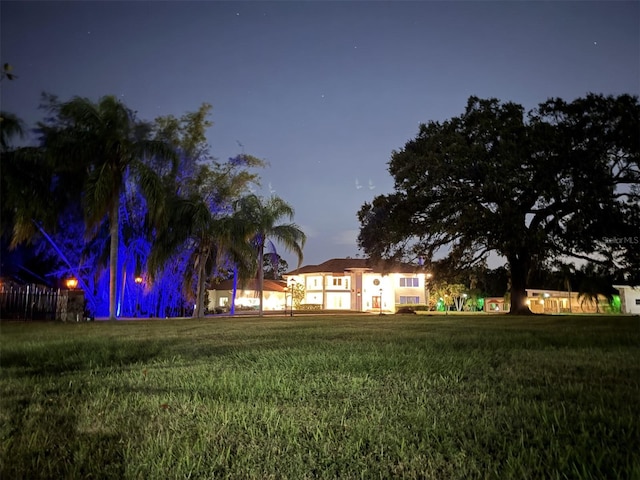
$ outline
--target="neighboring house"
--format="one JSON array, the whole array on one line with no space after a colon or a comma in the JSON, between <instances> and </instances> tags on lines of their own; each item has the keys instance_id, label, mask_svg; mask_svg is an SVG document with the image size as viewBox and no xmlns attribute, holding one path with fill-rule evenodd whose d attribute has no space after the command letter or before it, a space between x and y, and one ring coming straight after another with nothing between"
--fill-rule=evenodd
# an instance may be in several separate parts
<instances>
[{"instance_id":1,"label":"neighboring house","mask_svg":"<svg viewBox=\"0 0 640 480\"><path fill-rule=\"evenodd\" d=\"M571 291L564 291L537 289L527 289L527 304L533 313L595 313L597 312L604 313L608 311L610 307L610 303L606 297L602 295L597 295L597 306L596 299L581 297L579 292Z\"/></svg>"},{"instance_id":2,"label":"neighboring house","mask_svg":"<svg viewBox=\"0 0 640 480\"><path fill-rule=\"evenodd\" d=\"M489 297L484 300L484 311L494 313L504 313L509 311L510 307L509 303L505 301L505 297Z\"/></svg>"},{"instance_id":3,"label":"neighboring house","mask_svg":"<svg viewBox=\"0 0 640 480\"><path fill-rule=\"evenodd\" d=\"M286 282L265 279L263 285L263 295L264 293L263 308L264 311L281 310L285 310L285 302L290 306L290 299L287 303L287 297ZM217 308L228 310L231 303L233 292L233 280L227 280L216 284L214 288L208 290L209 299L208 304L209 311L213 311ZM259 307L259 293L256 280L252 279L242 286L238 281L235 303L237 309L253 309L257 310Z\"/></svg>"},{"instance_id":4,"label":"neighboring house","mask_svg":"<svg viewBox=\"0 0 640 480\"><path fill-rule=\"evenodd\" d=\"M613 285L614 288L618 290L620 296L621 306L621 313L640 315L640 286L633 287L628 285Z\"/></svg>"},{"instance_id":5,"label":"neighboring house","mask_svg":"<svg viewBox=\"0 0 640 480\"><path fill-rule=\"evenodd\" d=\"M315 305L324 310L347 310L377 312L395 312L398 305L426 304L428 296L425 283L427 278L424 271L414 265L400 264L390 270L374 265L367 259L336 258L317 265L308 265L284 274L289 285L302 284L306 295L300 304Z\"/></svg>"},{"instance_id":6,"label":"neighboring house","mask_svg":"<svg viewBox=\"0 0 640 480\"><path fill-rule=\"evenodd\" d=\"M305 295L299 303L310 309L357 311L379 313L395 312L398 307L429 303L428 277L421 267L408 264L397 264L393 269L372 263L369 259L349 258L335 258L316 265L308 265L284 274L284 281L264 280L263 311L284 311L292 306L291 292L301 284ZM533 313L584 313L607 312L611 306L605 296L599 295L597 300L581 297L578 292L536 289L527 289L527 303ZM210 311L220 308L229 309L233 292L233 282L229 280L220 283L208 291L209 298L208 307ZM259 296L255 279L237 286L236 309L259 309ZM619 291L623 313L640 314L640 287L614 285ZM485 299L484 310L490 312L507 312L510 306L503 297L492 297Z\"/></svg>"}]
</instances>

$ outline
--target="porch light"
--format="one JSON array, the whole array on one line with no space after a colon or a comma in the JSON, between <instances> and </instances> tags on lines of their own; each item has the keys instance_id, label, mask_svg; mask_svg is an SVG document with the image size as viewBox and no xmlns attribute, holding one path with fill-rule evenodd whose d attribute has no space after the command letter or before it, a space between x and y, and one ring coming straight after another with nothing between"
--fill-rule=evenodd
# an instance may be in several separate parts
<instances>
[{"instance_id":1,"label":"porch light","mask_svg":"<svg viewBox=\"0 0 640 480\"><path fill-rule=\"evenodd\" d=\"M143 278L140 276L136 276L134 280L136 284L140 285L143 282Z\"/></svg>"},{"instance_id":2,"label":"porch light","mask_svg":"<svg viewBox=\"0 0 640 480\"><path fill-rule=\"evenodd\" d=\"M76 288L78 284L78 280L74 277L72 277L66 280L66 287L72 290Z\"/></svg>"}]
</instances>

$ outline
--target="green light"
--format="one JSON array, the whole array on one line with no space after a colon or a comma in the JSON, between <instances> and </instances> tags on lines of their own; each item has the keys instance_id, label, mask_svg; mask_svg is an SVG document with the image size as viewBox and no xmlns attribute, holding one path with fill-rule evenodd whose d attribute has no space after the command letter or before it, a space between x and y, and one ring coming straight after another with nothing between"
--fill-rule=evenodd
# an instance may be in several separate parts
<instances>
[{"instance_id":1,"label":"green light","mask_svg":"<svg viewBox=\"0 0 640 480\"><path fill-rule=\"evenodd\" d=\"M620 296L618 295L613 295L613 296L610 303L611 311L614 313L620 313L621 311L621 303Z\"/></svg>"}]
</instances>

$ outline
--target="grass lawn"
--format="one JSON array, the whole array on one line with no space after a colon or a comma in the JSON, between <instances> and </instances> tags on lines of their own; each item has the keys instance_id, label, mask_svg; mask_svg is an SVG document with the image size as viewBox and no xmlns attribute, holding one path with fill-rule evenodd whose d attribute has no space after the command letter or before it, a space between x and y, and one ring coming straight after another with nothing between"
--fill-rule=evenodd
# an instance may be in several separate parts
<instances>
[{"instance_id":1,"label":"grass lawn","mask_svg":"<svg viewBox=\"0 0 640 480\"><path fill-rule=\"evenodd\" d=\"M516 318L501 316L340 316L222 318L57 324L3 323L0 327L0 479L112 478L116 479L303 478L564 479L640 479L640 318L619 316L547 316Z\"/></svg>"}]
</instances>

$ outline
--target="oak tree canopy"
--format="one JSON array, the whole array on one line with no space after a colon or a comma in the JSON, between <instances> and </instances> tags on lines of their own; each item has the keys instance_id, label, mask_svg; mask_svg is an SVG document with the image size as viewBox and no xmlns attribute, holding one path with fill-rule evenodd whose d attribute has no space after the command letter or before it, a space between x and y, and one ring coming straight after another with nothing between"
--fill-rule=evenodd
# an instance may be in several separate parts
<instances>
[{"instance_id":1,"label":"oak tree canopy","mask_svg":"<svg viewBox=\"0 0 640 480\"><path fill-rule=\"evenodd\" d=\"M628 95L608 96L590 94L569 102L558 98L550 99L528 112L517 103L471 97L461 115L442 122L433 121L420 125L418 134L400 150L393 152L387 168L394 179L394 191L364 204L357 214L361 225L358 240L360 248L373 259L412 261L419 257L430 260L443 255L450 264L465 267L484 261L492 251L506 260L511 280L511 314L529 312L526 302L527 276L537 264L567 257L597 262L607 267L629 282L638 282L640 262L640 107L637 97Z\"/></svg>"}]
</instances>

